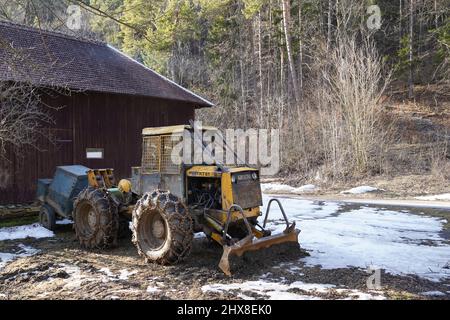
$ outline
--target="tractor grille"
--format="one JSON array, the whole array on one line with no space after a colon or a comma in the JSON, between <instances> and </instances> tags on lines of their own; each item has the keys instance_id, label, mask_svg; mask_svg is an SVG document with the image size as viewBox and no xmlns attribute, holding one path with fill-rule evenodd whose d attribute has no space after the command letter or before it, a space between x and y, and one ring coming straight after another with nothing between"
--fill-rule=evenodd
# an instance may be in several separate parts
<instances>
[{"instance_id":1,"label":"tractor grille","mask_svg":"<svg viewBox=\"0 0 450 320\"><path fill-rule=\"evenodd\" d=\"M164 173L180 173L180 165L173 163L172 158L171 159L173 147L179 143L182 138L181 136L175 137L174 136L175 140L173 140L171 134L166 136L145 136L143 142L142 169L144 173L155 173L159 172Z\"/></svg>"},{"instance_id":2,"label":"tractor grille","mask_svg":"<svg viewBox=\"0 0 450 320\"><path fill-rule=\"evenodd\" d=\"M260 183L259 178L255 180L241 180L237 179L237 182L232 184L233 196L234 203L238 205L244 209L247 209L262 206L262 199Z\"/></svg>"}]
</instances>

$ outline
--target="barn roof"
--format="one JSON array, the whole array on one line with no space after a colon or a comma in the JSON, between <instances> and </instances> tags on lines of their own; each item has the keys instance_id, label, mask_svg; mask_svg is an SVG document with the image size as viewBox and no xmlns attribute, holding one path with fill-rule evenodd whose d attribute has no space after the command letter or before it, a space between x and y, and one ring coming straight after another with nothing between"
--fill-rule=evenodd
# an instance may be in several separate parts
<instances>
[{"instance_id":1,"label":"barn roof","mask_svg":"<svg viewBox=\"0 0 450 320\"><path fill-rule=\"evenodd\" d=\"M153 97L190 102L199 107L211 107L212 103L150 69L111 46L104 43L78 38L60 33L41 30L0 21L0 81L11 81L26 82L42 86L49 86L64 87L75 90L102 92Z\"/></svg>"}]
</instances>

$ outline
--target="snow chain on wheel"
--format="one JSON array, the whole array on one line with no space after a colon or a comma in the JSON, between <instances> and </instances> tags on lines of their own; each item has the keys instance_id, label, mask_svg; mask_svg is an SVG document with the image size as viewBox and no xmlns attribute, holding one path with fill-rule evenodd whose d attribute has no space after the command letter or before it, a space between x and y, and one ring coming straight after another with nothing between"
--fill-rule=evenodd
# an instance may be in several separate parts
<instances>
[{"instance_id":1,"label":"snow chain on wheel","mask_svg":"<svg viewBox=\"0 0 450 320\"><path fill-rule=\"evenodd\" d=\"M137 203L133 211L132 228L133 236L132 240L137 248L139 255L143 256L147 262L154 262L165 265L175 264L187 257L191 249L193 238L193 221L187 209L180 199L169 192L161 191L156 191L144 194Z\"/></svg>"},{"instance_id":2,"label":"snow chain on wheel","mask_svg":"<svg viewBox=\"0 0 450 320\"><path fill-rule=\"evenodd\" d=\"M74 203L73 218L76 236L82 247L102 249L117 245L117 240L119 225L119 221L118 208L112 200L104 190L89 187L81 191Z\"/></svg>"}]
</instances>

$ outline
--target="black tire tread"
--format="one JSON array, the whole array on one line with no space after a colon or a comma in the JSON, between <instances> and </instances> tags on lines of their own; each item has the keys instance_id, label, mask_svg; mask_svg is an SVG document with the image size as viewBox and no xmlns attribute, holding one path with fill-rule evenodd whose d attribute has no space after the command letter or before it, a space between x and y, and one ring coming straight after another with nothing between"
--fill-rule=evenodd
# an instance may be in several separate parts
<instances>
[{"instance_id":1,"label":"black tire tread","mask_svg":"<svg viewBox=\"0 0 450 320\"><path fill-rule=\"evenodd\" d=\"M185 259L189 254L191 250L193 238L193 221L186 207L179 198L167 191L162 191L158 190L153 192L144 194L137 203L133 211L132 228L132 240L136 247L140 256L144 257L147 262L153 262L164 265L170 265L175 264ZM146 213L157 209L163 217L168 223L172 236L172 240L169 249L163 253L154 261L150 260L142 249L138 240L137 233L139 224Z\"/></svg>"},{"instance_id":2,"label":"black tire tread","mask_svg":"<svg viewBox=\"0 0 450 320\"><path fill-rule=\"evenodd\" d=\"M104 249L118 245L117 244L119 226L119 220L118 209L113 200L108 195L106 191L99 189L89 187L80 192L74 203L73 218L76 237L79 241L81 246L88 249ZM94 207L98 214L103 215L104 219L100 220L99 228L89 235L84 235L77 224L77 207L85 202L89 202Z\"/></svg>"}]
</instances>

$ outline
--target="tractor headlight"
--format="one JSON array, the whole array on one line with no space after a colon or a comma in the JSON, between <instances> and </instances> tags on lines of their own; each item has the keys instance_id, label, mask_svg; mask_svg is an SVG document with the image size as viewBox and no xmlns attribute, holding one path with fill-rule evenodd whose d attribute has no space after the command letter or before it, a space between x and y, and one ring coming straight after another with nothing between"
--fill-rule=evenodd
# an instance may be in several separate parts
<instances>
[{"instance_id":1,"label":"tractor headlight","mask_svg":"<svg viewBox=\"0 0 450 320\"><path fill-rule=\"evenodd\" d=\"M237 180L235 175L234 174L231 178L232 183L236 183Z\"/></svg>"},{"instance_id":2,"label":"tractor headlight","mask_svg":"<svg viewBox=\"0 0 450 320\"><path fill-rule=\"evenodd\" d=\"M254 171L254 173L252 173L252 179L255 180L257 179L257 175Z\"/></svg>"}]
</instances>

